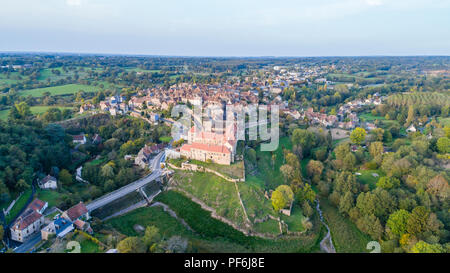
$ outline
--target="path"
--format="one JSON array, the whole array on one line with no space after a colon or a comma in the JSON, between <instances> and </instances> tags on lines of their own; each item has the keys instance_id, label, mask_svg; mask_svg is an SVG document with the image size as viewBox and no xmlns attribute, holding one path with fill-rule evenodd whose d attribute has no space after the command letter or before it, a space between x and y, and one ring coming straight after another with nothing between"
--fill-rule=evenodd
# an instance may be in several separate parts
<instances>
[{"instance_id":1,"label":"path","mask_svg":"<svg viewBox=\"0 0 450 273\"><path fill-rule=\"evenodd\" d=\"M184 226L189 230L193 232L195 232L185 221L184 219L178 217L176 213L172 210L165 204L160 202L155 202L149 207L152 207L161 206L165 212L169 213L171 216L180 221L183 226Z\"/></svg>"}]
</instances>

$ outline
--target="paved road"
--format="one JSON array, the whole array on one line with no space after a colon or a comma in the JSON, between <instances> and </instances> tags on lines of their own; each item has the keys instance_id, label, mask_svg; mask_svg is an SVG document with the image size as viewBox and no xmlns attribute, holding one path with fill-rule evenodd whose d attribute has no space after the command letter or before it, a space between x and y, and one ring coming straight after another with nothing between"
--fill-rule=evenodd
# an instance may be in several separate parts
<instances>
[{"instance_id":1,"label":"paved road","mask_svg":"<svg viewBox=\"0 0 450 273\"><path fill-rule=\"evenodd\" d=\"M16 248L15 247L14 252L19 253L26 253L31 251L34 247L37 244L42 240L41 236L41 232L38 232L25 242Z\"/></svg>"},{"instance_id":2,"label":"paved road","mask_svg":"<svg viewBox=\"0 0 450 273\"><path fill-rule=\"evenodd\" d=\"M165 152L163 151L155 157L151 164L153 170L152 174L145 177L116 190L105 195L93 201L86 205L88 211L92 211L103 206L128 194L138 189L155 180L160 177L163 173L160 168L160 165L165 156Z\"/></svg>"}]
</instances>

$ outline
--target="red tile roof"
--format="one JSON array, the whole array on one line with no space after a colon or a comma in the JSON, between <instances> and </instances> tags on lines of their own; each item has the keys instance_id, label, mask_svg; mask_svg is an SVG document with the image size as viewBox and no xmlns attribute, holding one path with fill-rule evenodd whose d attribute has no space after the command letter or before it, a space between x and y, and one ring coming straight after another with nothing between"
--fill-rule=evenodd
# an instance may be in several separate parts
<instances>
[{"instance_id":1,"label":"red tile roof","mask_svg":"<svg viewBox=\"0 0 450 273\"><path fill-rule=\"evenodd\" d=\"M46 202L43 201L38 199L33 200L28 206L27 209L29 208L35 211L40 211L45 206Z\"/></svg>"},{"instance_id":2,"label":"red tile roof","mask_svg":"<svg viewBox=\"0 0 450 273\"><path fill-rule=\"evenodd\" d=\"M88 211L84 203L81 202L76 205L68 209L66 212L71 221L73 221L77 219L88 212Z\"/></svg>"},{"instance_id":3,"label":"red tile roof","mask_svg":"<svg viewBox=\"0 0 450 273\"><path fill-rule=\"evenodd\" d=\"M185 144L181 147L181 151L182 150L190 151L192 149L205 150L203 151L222 153L229 154L231 153L229 149L225 146L221 145L213 145L197 143L193 143L191 144Z\"/></svg>"},{"instance_id":4,"label":"red tile roof","mask_svg":"<svg viewBox=\"0 0 450 273\"><path fill-rule=\"evenodd\" d=\"M38 220L42 217L42 214L30 208L27 208L18 218L14 224L12 229L21 230L22 230L26 228Z\"/></svg>"}]
</instances>

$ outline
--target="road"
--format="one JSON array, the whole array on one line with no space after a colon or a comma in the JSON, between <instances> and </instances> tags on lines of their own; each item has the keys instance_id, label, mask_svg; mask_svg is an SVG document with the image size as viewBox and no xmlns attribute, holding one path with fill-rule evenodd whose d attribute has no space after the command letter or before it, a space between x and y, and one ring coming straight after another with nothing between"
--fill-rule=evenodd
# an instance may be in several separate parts
<instances>
[{"instance_id":1,"label":"road","mask_svg":"<svg viewBox=\"0 0 450 273\"><path fill-rule=\"evenodd\" d=\"M38 232L22 244L16 248L14 250L15 253L26 253L31 251L34 247L37 244L42 240L41 236L41 232Z\"/></svg>"},{"instance_id":2,"label":"road","mask_svg":"<svg viewBox=\"0 0 450 273\"><path fill-rule=\"evenodd\" d=\"M165 153L164 151L160 153L153 159L150 167L153 169L153 172L149 175L145 177L120 188L101 197L93 201L86 205L88 211L92 211L105 205L126 195L144 186L160 177L164 173L160 168L160 164L165 157Z\"/></svg>"}]
</instances>

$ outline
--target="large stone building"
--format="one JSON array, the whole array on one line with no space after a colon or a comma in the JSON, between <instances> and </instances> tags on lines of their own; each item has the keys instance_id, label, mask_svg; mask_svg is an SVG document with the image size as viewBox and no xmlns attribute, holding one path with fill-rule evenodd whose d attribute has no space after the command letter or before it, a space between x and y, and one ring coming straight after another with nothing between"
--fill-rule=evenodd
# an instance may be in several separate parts
<instances>
[{"instance_id":1,"label":"large stone building","mask_svg":"<svg viewBox=\"0 0 450 273\"><path fill-rule=\"evenodd\" d=\"M234 162L236 150L235 127L231 126L227 128L222 132L200 131L196 131L195 126L188 131L188 144L183 145L180 150L181 155L191 159L203 161L210 161L214 163L225 165L229 165Z\"/></svg>"},{"instance_id":2,"label":"large stone building","mask_svg":"<svg viewBox=\"0 0 450 273\"><path fill-rule=\"evenodd\" d=\"M43 201L36 199L30 203L25 210L17 219L13 224L10 229L11 233L11 239L15 241L22 242L26 241L29 237L37 232L39 232L41 227L44 223L44 218L43 214L44 210L48 207L48 203Z\"/></svg>"}]
</instances>

